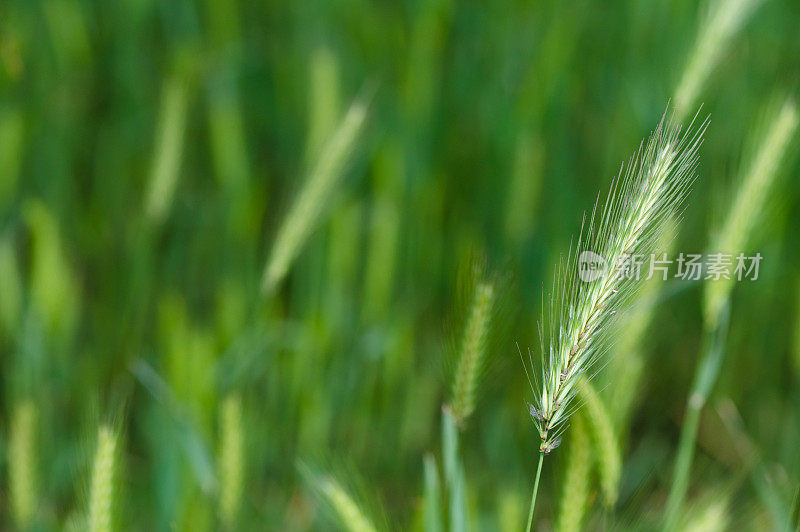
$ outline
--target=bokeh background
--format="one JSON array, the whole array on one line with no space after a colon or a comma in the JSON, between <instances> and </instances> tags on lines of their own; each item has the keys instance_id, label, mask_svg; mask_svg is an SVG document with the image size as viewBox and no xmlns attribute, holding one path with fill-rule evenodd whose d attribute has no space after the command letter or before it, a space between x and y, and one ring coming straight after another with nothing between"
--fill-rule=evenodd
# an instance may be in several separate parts
<instances>
[{"instance_id":1,"label":"bokeh background","mask_svg":"<svg viewBox=\"0 0 800 532\"><path fill-rule=\"evenodd\" d=\"M538 351L537 321L559 257L580 229L581 217L669 107L686 124L696 112L711 116L692 193L673 250L701 253L721 223L777 109L797 96L800 4L792 0L644 1L471 1L337 2L9 0L0 4L0 454L0 529L86 529L98 514L97 491L112 485L111 528L142 530L274 529L293 530L347 528L332 486L343 491L377 528L407 529L429 525L430 488L439 480L444 525L456 528L442 466L442 405L449 402L465 306L459 275L479 262L505 289L485 347L486 369L476 381L475 411L459 430L466 521L471 529L523 528L540 444L523 401L532 399L517 349ZM760 200L748 210L743 252L763 254L759 280L734 285L721 369L701 418L685 509L686 527L780 529L788 524L800 481L800 219L797 136L788 137ZM703 283L668 282L647 292L652 303L631 313L635 331L620 330L621 340L597 387L612 418L622 464L618 500L610 510L601 501L598 467L586 476L582 523L590 529L650 529L658 524L671 484L678 438L703 339ZM542 531L558 526L570 455L570 433L545 462L535 520ZM287 270L265 290L262 278L282 232L290 222L302 227L289 236ZM97 457L104 426L115 438L112 481L98 481ZM342 121L351 105L366 114L349 141L342 140Z\"/></svg>"}]
</instances>

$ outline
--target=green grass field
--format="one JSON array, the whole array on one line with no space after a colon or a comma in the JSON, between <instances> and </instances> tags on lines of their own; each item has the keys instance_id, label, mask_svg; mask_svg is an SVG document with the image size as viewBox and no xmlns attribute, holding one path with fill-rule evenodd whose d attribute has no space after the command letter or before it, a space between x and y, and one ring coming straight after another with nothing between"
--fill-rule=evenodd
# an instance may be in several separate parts
<instances>
[{"instance_id":1,"label":"green grass field","mask_svg":"<svg viewBox=\"0 0 800 532\"><path fill-rule=\"evenodd\" d=\"M421 0L362 2L9 0L0 4L0 530L525 530L542 441L525 401L536 401L519 355L541 375L540 328L551 331L547 309L559 260L574 257L582 220L665 113L684 127L710 116L686 209L658 235L667 255L721 252L762 256L757 280L688 280L646 281L605 332L611 341L577 398L561 444L544 460L532 522L534 530L799 530L800 518L800 174L798 115L800 68L800 5L794 0L517 1Z\"/></svg>"}]
</instances>

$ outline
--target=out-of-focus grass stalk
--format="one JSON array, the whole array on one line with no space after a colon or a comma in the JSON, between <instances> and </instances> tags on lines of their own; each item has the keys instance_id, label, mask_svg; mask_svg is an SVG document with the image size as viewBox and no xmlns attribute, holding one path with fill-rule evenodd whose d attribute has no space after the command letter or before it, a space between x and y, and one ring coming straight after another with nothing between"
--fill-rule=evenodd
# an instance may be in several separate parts
<instances>
[{"instance_id":1,"label":"out-of-focus grass stalk","mask_svg":"<svg viewBox=\"0 0 800 532\"><path fill-rule=\"evenodd\" d=\"M151 223L160 224L168 214L178 182L182 155L187 112L188 98L186 82L179 75L173 75L164 82L159 120L156 136L155 154L145 199L145 215Z\"/></svg>"},{"instance_id":2,"label":"out-of-focus grass stalk","mask_svg":"<svg viewBox=\"0 0 800 532\"><path fill-rule=\"evenodd\" d=\"M19 530L26 530L32 523L36 506L37 497L36 480L36 456L37 448L35 444L36 424L36 408L31 400L27 399L18 403L13 409L10 429L8 453L8 465L9 495L12 517Z\"/></svg>"},{"instance_id":3,"label":"out-of-focus grass stalk","mask_svg":"<svg viewBox=\"0 0 800 532\"><path fill-rule=\"evenodd\" d=\"M206 432L211 430L214 417L215 391L213 370L216 354L212 334L194 324L188 314L185 301L180 297L171 295L163 298L159 306L159 332L163 353L163 363L166 370L167 381L177 400L191 416L192 421Z\"/></svg>"},{"instance_id":4,"label":"out-of-focus grass stalk","mask_svg":"<svg viewBox=\"0 0 800 532\"><path fill-rule=\"evenodd\" d=\"M16 188L20 172L20 168L24 151L24 120L21 111L15 108L10 108L0 111L0 145L2 149L0 153L0 214L12 197Z\"/></svg>"},{"instance_id":5,"label":"out-of-focus grass stalk","mask_svg":"<svg viewBox=\"0 0 800 532\"><path fill-rule=\"evenodd\" d=\"M215 49L217 64L213 81L208 93L209 129L214 168L218 181L236 191L240 190L249 181L249 170L241 105L237 82L238 66L241 61L241 29L236 5L226 2L206 1L209 38Z\"/></svg>"},{"instance_id":6,"label":"out-of-focus grass stalk","mask_svg":"<svg viewBox=\"0 0 800 532\"><path fill-rule=\"evenodd\" d=\"M794 378L800 379L800 279L797 284L796 303L795 329L794 344L794 356L793 360L796 377ZM0 262L0 268L2 268L2 264Z\"/></svg>"},{"instance_id":7,"label":"out-of-focus grass stalk","mask_svg":"<svg viewBox=\"0 0 800 532\"><path fill-rule=\"evenodd\" d=\"M305 183L278 232L263 274L262 288L265 293L269 293L280 283L321 217L326 203L342 176L344 168L363 128L368 108L368 97L362 96L355 100L321 151L313 166Z\"/></svg>"},{"instance_id":8,"label":"out-of-focus grass stalk","mask_svg":"<svg viewBox=\"0 0 800 532\"><path fill-rule=\"evenodd\" d=\"M219 510L222 523L228 529L236 529L237 518L242 494L244 466L243 441L244 441L242 419L241 401L238 395L229 395L223 402L220 409L220 448L219 469L220 483Z\"/></svg>"},{"instance_id":9,"label":"out-of-focus grass stalk","mask_svg":"<svg viewBox=\"0 0 800 532\"><path fill-rule=\"evenodd\" d=\"M505 217L505 227L506 235L515 246L522 246L529 239L536 227L536 215L538 208L542 177L543 149L541 139L527 131L522 131L516 143L514 159L507 199L507 205Z\"/></svg>"},{"instance_id":10,"label":"out-of-focus grass stalk","mask_svg":"<svg viewBox=\"0 0 800 532\"><path fill-rule=\"evenodd\" d=\"M330 478L325 478L321 480L320 487L323 493L329 500L338 513L344 525L352 532L371 532L376 530L374 526L349 495L340 485Z\"/></svg>"},{"instance_id":11,"label":"out-of-focus grass stalk","mask_svg":"<svg viewBox=\"0 0 800 532\"><path fill-rule=\"evenodd\" d=\"M794 528L795 532L800 532L800 486L796 488L793 501L790 516L791 514L791 523L794 523Z\"/></svg>"},{"instance_id":12,"label":"out-of-focus grass stalk","mask_svg":"<svg viewBox=\"0 0 800 532\"><path fill-rule=\"evenodd\" d=\"M640 379L644 366L644 336L651 322L656 301L659 293L660 279L654 278L644 283L640 293L640 304L631 314L630 319L621 325L619 341L614 347L614 356L609 364L612 369L614 386L610 391L609 406L610 412L619 435L624 434L638 388L640 384Z\"/></svg>"},{"instance_id":13,"label":"out-of-focus grass stalk","mask_svg":"<svg viewBox=\"0 0 800 532\"><path fill-rule=\"evenodd\" d=\"M402 197L402 186L404 178L404 164L401 149L396 141L389 141L383 148L376 159L373 183L373 196L371 208L364 280L363 313L365 320L376 321L385 316L390 307L390 302L395 282L396 260L401 231L401 217L398 206L398 198Z\"/></svg>"},{"instance_id":14,"label":"out-of-focus grass stalk","mask_svg":"<svg viewBox=\"0 0 800 532\"><path fill-rule=\"evenodd\" d=\"M451 410L453 416L462 427L474 410L476 390L479 377L487 355L487 339L491 326L492 310L496 296L494 284L490 281L481 281L476 285L472 303L465 328L453 383Z\"/></svg>"},{"instance_id":15,"label":"out-of-focus grass stalk","mask_svg":"<svg viewBox=\"0 0 800 532\"><path fill-rule=\"evenodd\" d=\"M10 234L0 235L0 294L3 294L0 298L0 333L12 337L19 322L22 305L22 285L12 238Z\"/></svg>"},{"instance_id":16,"label":"out-of-focus grass stalk","mask_svg":"<svg viewBox=\"0 0 800 532\"><path fill-rule=\"evenodd\" d=\"M92 48L90 44L90 36L82 9L82 5L64 0L51 0L41 5L48 29L54 55L57 59L61 68L67 68L73 63L83 61L90 56Z\"/></svg>"},{"instance_id":17,"label":"out-of-focus grass stalk","mask_svg":"<svg viewBox=\"0 0 800 532\"><path fill-rule=\"evenodd\" d=\"M406 78L400 100L406 110L403 114L414 126L414 131L426 138L429 133L432 111L435 100L437 83L441 74L439 67L453 14L453 3L449 0L434 0L416 4L418 9L415 14L409 37Z\"/></svg>"},{"instance_id":18,"label":"out-of-focus grass stalk","mask_svg":"<svg viewBox=\"0 0 800 532\"><path fill-rule=\"evenodd\" d=\"M309 117L306 150L309 163L313 162L329 137L335 129L337 120L341 111L340 78L338 60L328 47L321 46L316 49L311 57L310 72Z\"/></svg>"},{"instance_id":19,"label":"out-of-focus grass stalk","mask_svg":"<svg viewBox=\"0 0 800 532\"><path fill-rule=\"evenodd\" d=\"M442 520L440 499L441 493L439 478L435 457L428 453L424 458L424 505L423 509L424 529L427 532L441 532L442 528Z\"/></svg>"},{"instance_id":20,"label":"out-of-focus grass stalk","mask_svg":"<svg viewBox=\"0 0 800 532\"><path fill-rule=\"evenodd\" d=\"M519 496L517 491L512 489L505 489L498 494L498 514L497 518L499 526L499 530L506 532L517 532L521 529L523 524L521 520L524 515L523 501Z\"/></svg>"},{"instance_id":21,"label":"out-of-focus grass stalk","mask_svg":"<svg viewBox=\"0 0 800 532\"><path fill-rule=\"evenodd\" d=\"M223 79L210 91L208 99L209 113L209 130L215 173L219 182L235 190L241 189L249 181L249 173L245 139L245 135L240 103L233 79L228 79L233 75L226 72Z\"/></svg>"},{"instance_id":22,"label":"out-of-focus grass stalk","mask_svg":"<svg viewBox=\"0 0 800 532\"><path fill-rule=\"evenodd\" d=\"M362 201L351 199L346 201L335 210L331 217L328 236L327 251L327 261L328 265L327 278L322 279L322 287L330 305L326 310L332 319L331 328L345 327L350 315L346 308L348 304L352 305L353 295L357 290L360 260L360 254L363 231L364 210ZM339 334L343 331L333 331Z\"/></svg>"},{"instance_id":23,"label":"out-of-focus grass stalk","mask_svg":"<svg viewBox=\"0 0 800 532\"><path fill-rule=\"evenodd\" d=\"M622 459L621 454L612 420L605 405L591 383L587 380L579 392L579 399L583 401L595 451L595 458L598 466L603 502L607 508L612 508L616 503L619 491L619 485L622 468Z\"/></svg>"},{"instance_id":24,"label":"out-of-focus grass stalk","mask_svg":"<svg viewBox=\"0 0 800 532\"><path fill-rule=\"evenodd\" d=\"M614 355L610 362L610 369L614 386L609 390L608 409L618 436L623 442L628 426L633 402L639 389L642 372L645 366L644 358L650 341L646 336L654 317L662 286L665 282L662 272L653 270L651 278L643 282L639 295L639 304L619 326L619 338L613 347ZM678 220L673 220L666 227L659 244L655 259L670 258L678 226Z\"/></svg>"},{"instance_id":25,"label":"out-of-focus grass stalk","mask_svg":"<svg viewBox=\"0 0 800 532\"><path fill-rule=\"evenodd\" d=\"M113 510L115 490L115 475L118 438L116 433L110 426L102 425L98 432L97 445L93 464L89 498L88 521L87 525L89 532L110 532L113 528Z\"/></svg>"},{"instance_id":26,"label":"out-of-focus grass stalk","mask_svg":"<svg viewBox=\"0 0 800 532\"><path fill-rule=\"evenodd\" d=\"M678 121L682 121L686 117L688 112L695 108L697 99L701 89L734 36L745 23L754 10L761 4L763 0L715 0L710 12L699 28L697 37L675 92L674 101Z\"/></svg>"},{"instance_id":27,"label":"out-of-focus grass stalk","mask_svg":"<svg viewBox=\"0 0 800 532\"><path fill-rule=\"evenodd\" d=\"M467 524L466 493L464 473L458 454L459 439L457 421L448 407L444 407L442 411L442 445L444 472L448 490L449 506L449 529L453 532L462 532L466 530Z\"/></svg>"},{"instance_id":28,"label":"out-of-focus grass stalk","mask_svg":"<svg viewBox=\"0 0 800 532\"><path fill-rule=\"evenodd\" d=\"M574 418L570 434L569 449L567 460L567 467L563 483L563 488L556 528L558 532L577 532L581 529L588 503L592 460L590 442L583 413L578 413Z\"/></svg>"},{"instance_id":29,"label":"out-of-focus grass stalk","mask_svg":"<svg viewBox=\"0 0 800 532\"><path fill-rule=\"evenodd\" d=\"M683 504L688 487L691 467L701 411L717 378L722 362L730 312L730 295L734 284L733 276L729 280L705 281L703 298L704 336L700 357L687 403L687 409L682 427L672 483L665 513L665 530L672 531L678 526ZM796 106L791 99L787 99L775 115L768 115L766 135L759 139L754 157L745 170L730 208L724 222L712 238L709 250L713 253L735 253L743 251L764 207L768 192L773 186L784 152L798 125L798 114Z\"/></svg>"},{"instance_id":30,"label":"out-of-focus grass stalk","mask_svg":"<svg viewBox=\"0 0 800 532\"><path fill-rule=\"evenodd\" d=\"M685 523L681 528L682 532L713 532L731 530L730 515L728 510L729 502L729 496L724 490L721 495L715 495L700 503L697 508L689 512Z\"/></svg>"},{"instance_id":31,"label":"out-of-focus grass stalk","mask_svg":"<svg viewBox=\"0 0 800 532\"><path fill-rule=\"evenodd\" d=\"M339 481L327 474L319 474L302 464L300 466L302 474L311 487L334 512L342 529L352 532L376 532L377 528L362 507L343 486Z\"/></svg>"},{"instance_id":32,"label":"out-of-focus grass stalk","mask_svg":"<svg viewBox=\"0 0 800 532\"><path fill-rule=\"evenodd\" d=\"M30 281L32 301L37 312L51 330L68 337L76 324L80 309L79 291L74 274L65 255L58 222L44 204L32 199L26 206L24 214L30 228L33 239L33 246Z\"/></svg>"},{"instance_id":33,"label":"out-of-focus grass stalk","mask_svg":"<svg viewBox=\"0 0 800 532\"><path fill-rule=\"evenodd\" d=\"M797 520L792 518L791 510L780 483L776 482L758 448L747 433L742 418L731 398L724 398L714 404L714 408L727 431L730 439L737 451L740 461L737 474L742 476L749 475L756 495L771 518L773 530L790 530L792 522L800 524Z\"/></svg>"},{"instance_id":34,"label":"out-of-focus grass stalk","mask_svg":"<svg viewBox=\"0 0 800 532\"><path fill-rule=\"evenodd\" d=\"M759 144L759 148L746 170L735 196L727 212L723 223L712 239L709 249L712 253L735 253L743 252L751 233L757 224L769 193L772 189L777 178L779 166L785 152L798 127L798 110L793 99L787 99L775 114L769 116L766 133ZM708 326L713 327L720 308L728 297L736 281L732 278L704 284L704 319Z\"/></svg>"},{"instance_id":35,"label":"out-of-focus grass stalk","mask_svg":"<svg viewBox=\"0 0 800 532\"><path fill-rule=\"evenodd\" d=\"M469 300L463 332L458 344L457 358L453 378L450 402L442 408L442 436L444 471L448 490L449 502L449 518L450 530L457 531L466 530L468 520L466 502L465 473L459 457L458 444L458 429L464 427L475 407L477 390L482 371L487 361L488 342L498 298L498 280L487 275L482 264L469 260L466 267L459 275L465 275L464 279Z\"/></svg>"}]
</instances>

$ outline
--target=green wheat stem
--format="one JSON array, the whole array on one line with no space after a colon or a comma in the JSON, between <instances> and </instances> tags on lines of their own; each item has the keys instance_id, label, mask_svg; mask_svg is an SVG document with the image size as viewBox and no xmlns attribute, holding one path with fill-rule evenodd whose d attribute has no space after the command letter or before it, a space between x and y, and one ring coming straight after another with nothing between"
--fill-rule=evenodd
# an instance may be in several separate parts
<instances>
[{"instance_id":1,"label":"green wheat stem","mask_svg":"<svg viewBox=\"0 0 800 532\"><path fill-rule=\"evenodd\" d=\"M724 340L727 333L729 306L726 305L721 312L721 316L715 330L706 329L704 334L702 354L693 383L681 432L672 483L665 513L665 531L671 532L677 529L681 514L681 511L688 487L691 463L693 459L701 412L713 384L719 372L724 350Z\"/></svg>"},{"instance_id":2,"label":"green wheat stem","mask_svg":"<svg viewBox=\"0 0 800 532\"><path fill-rule=\"evenodd\" d=\"M534 486L532 494L527 523L526 530L530 532L531 530L532 521L535 507L539 484L544 455L546 453L540 452L539 462L538 463Z\"/></svg>"}]
</instances>

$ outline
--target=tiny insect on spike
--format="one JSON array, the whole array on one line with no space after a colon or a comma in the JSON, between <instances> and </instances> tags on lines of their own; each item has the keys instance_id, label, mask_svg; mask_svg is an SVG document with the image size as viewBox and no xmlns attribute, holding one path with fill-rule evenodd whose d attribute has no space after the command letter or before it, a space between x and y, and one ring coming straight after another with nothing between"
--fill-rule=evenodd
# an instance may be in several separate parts
<instances>
[{"instance_id":1,"label":"tiny insect on spike","mask_svg":"<svg viewBox=\"0 0 800 532\"><path fill-rule=\"evenodd\" d=\"M550 453L560 445L561 441L561 437L557 437L550 441L543 441L540 446L540 452L546 455Z\"/></svg>"},{"instance_id":2,"label":"tiny insect on spike","mask_svg":"<svg viewBox=\"0 0 800 532\"><path fill-rule=\"evenodd\" d=\"M527 403L531 417L540 422L543 422L545 419L544 414L532 404L528 401Z\"/></svg>"}]
</instances>

